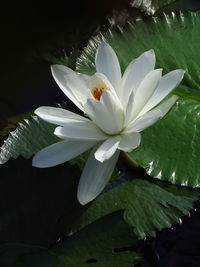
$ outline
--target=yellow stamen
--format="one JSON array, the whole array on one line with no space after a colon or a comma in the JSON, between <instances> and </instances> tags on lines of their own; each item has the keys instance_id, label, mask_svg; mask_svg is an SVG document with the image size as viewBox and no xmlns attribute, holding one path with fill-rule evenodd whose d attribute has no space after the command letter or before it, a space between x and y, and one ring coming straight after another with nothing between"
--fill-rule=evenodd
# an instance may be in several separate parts
<instances>
[{"instance_id":1,"label":"yellow stamen","mask_svg":"<svg viewBox=\"0 0 200 267\"><path fill-rule=\"evenodd\" d=\"M109 89L104 87L98 88L97 87L92 89L92 94L94 98L98 101L100 101L101 96L104 90L108 90Z\"/></svg>"}]
</instances>

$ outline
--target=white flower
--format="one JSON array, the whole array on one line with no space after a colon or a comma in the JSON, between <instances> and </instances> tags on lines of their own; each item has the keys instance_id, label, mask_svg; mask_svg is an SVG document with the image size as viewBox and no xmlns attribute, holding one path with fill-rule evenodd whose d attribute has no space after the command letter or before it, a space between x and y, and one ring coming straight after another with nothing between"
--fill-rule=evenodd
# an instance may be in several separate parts
<instances>
[{"instance_id":1,"label":"white flower","mask_svg":"<svg viewBox=\"0 0 200 267\"><path fill-rule=\"evenodd\" d=\"M55 130L54 134L63 140L43 149L34 156L33 161L33 166L43 168L57 165L72 159L90 148L94 147L88 159L81 176L78 188L78 199L81 204L86 204L95 198L103 190L111 175L118 159L120 150L128 152L139 146L141 137L140 132L153 124L167 113L176 100L175 96L170 98L158 106L161 101L179 84L182 79L184 74L184 70L175 70L161 77L162 73L162 69L158 69L154 70L155 64L155 55L153 50L147 51L129 64L122 77L118 59L113 49L107 43L102 42L97 49L95 61L96 65L96 73L92 76L76 73L67 67L60 65L56 65L52 66L52 73L55 80L61 89L69 99L75 103L77 107L83 111L90 119L86 118L64 109L52 107L39 107L35 112L39 117L53 124L59 125Z\"/></svg>"}]
</instances>

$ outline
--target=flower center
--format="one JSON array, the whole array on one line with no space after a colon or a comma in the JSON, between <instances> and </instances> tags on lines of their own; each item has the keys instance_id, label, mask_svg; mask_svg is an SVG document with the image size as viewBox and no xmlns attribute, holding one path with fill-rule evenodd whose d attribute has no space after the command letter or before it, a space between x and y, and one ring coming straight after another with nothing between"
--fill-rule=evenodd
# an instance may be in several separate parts
<instances>
[{"instance_id":1,"label":"flower center","mask_svg":"<svg viewBox=\"0 0 200 267\"><path fill-rule=\"evenodd\" d=\"M103 87L97 88L99 87L94 87L96 88L93 88L91 92L92 92L93 97L98 101L100 101L101 96L104 90L108 90L110 88Z\"/></svg>"}]
</instances>

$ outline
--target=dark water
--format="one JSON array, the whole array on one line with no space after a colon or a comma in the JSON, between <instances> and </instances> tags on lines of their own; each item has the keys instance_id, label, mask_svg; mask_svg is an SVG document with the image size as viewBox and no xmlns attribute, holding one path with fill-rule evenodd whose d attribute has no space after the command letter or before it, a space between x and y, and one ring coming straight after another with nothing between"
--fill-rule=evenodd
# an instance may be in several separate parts
<instances>
[{"instance_id":1,"label":"dark water","mask_svg":"<svg viewBox=\"0 0 200 267\"><path fill-rule=\"evenodd\" d=\"M191 212L190 216L185 216L182 220L181 225L176 225L171 229L165 229L158 233L156 239L148 239L143 243L142 250L144 254L144 259L141 264L138 265L138 267L200 267L200 255L199 251L200 245L200 205L198 201L195 206L195 211Z\"/></svg>"}]
</instances>

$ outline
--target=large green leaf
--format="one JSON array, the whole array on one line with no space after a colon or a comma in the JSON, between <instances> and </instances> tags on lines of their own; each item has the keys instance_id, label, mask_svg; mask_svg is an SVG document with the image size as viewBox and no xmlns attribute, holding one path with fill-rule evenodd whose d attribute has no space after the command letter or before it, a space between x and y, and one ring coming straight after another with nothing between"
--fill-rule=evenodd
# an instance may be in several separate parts
<instances>
[{"instance_id":1,"label":"large green leaf","mask_svg":"<svg viewBox=\"0 0 200 267\"><path fill-rule=\"evenodd\" d=\"M179 94L180 94L184 88L186 92L200 94L200 77L199 73L200 65L200 36L199 32L200 24L200 12L195 13L175 14L164 15L158 18L150 19L147 21L142 21L132 24L120 32L107 32L96 37L90 40L89 44L85 49L83 53L77 61L77 70L84 73L91 74L95 72L94 57L98 43L103 39L110 43L116 52L119 58L122 71L124 71L130 61L138 56L145 51L151 49L155 49L156 59L156 67L163 68L164 73L177 69L184 69L187 71L180 87Z\"/></svg>"},{"instance_id":2,"label":"large green leaf","mask_svg":"<svg viewBox=\"0 0 200 267\"><path fill-rule=\"evenodd\" d=\"M174 223L179 223L181 216L188 214L192 208L194 200L197 200L198 193L189 191L188 189L178 188L174 186L161 183L156 184L142 179L132 179L123 183L104 193L97 198L83 214L77 223L76 228L73 230L79 229L106 214L119 210L124 210L124 219L129 225L134 227L135 234L141 239L147 236L155 236L156 232L157 231L162 229L171 227Z\"/></svg>"},{"instance_id":3,"label":"large green leaf","mask_svg":"<svg viewBox=\"0 0 200 267\"><path fill-rule=\"evenodd\" d=\"M134 251L130 248L135 245L137 241L130 228L127 224L125 224L121 217L121 212L119 213L112 214L90 225L63 242L53 251L56 253L63 253L62 258L66 265L70 263L72 267L81 266L88 266L88 262L89 263L95 260L93 264L94 266L99 267L103 266L107 267L114 266L118 267L123 266L133 266L137 263L140 258Z\"/></svg>"},{"instance_id":4,"label":"large green leaf","mask_svg":"<svg viewBox=\"0 0 200 267\"><path fill-rule=\"evenodd\" d=\"M87 266L91 264L96 267L107 267L114 266L118 267L125 266L125 267L134 266L141 259L140 255L135 253L134 250L137 240L131 231L129 226L125 224L121 217L121 213L114 213L90 225L74 235L63 240L52 248L48 250L44 248L31 246L20 244L7 244L0 247L0 262L1 266L8 267L68 267Z\"/></svg>"},{"instance_id":5,"label":"large green leaf","mask_svg":"<svg viewBox=\"0 0 200 267\"><path fill-rule=\"evenodd\" d=\"M23 114L18 114L18 115L13 117L9 117L7 120L7 125L5 126L1 129L0 130L0 136L5 136L7 135L18 126L18 124L22 122L26 119L32 117L30 116L34 114L32 113L21 113Z\"/></svg>"},{"instance_id":6,"label":"large green leaf","mask_svg":"<svg viewBox=\"0 0 200 267\"><path fill-rule=\"evenodd\" d=\"M16 130L10 133L8 138L5 140L3 145L0 149L0 164L7 162L11 158L16 158L21 155L25 158L30 158L34 154L43 148L56 142L60 140L53 134L55 126L51 124L45 122L41 120L36 116L32 116L31 120L24 120L24 122L19 124Z\"/></svg>"},{"instance_id":7,"label":"large green leaf","mask_svg":"<svg viewBox=\"0 0 200 267\"><path fill-rule=\"evenodd\" d=\"M166 117L165 117L153 126L143 132L142 135L141 145L137 149L128 154L130 157L144 167L149 175L158 178L162 180L166 180L172 183L194 187L200 187L200 169L199 165L200 159L200 121L199 117L200 111L200 102L194 100L184 99L177 102L177 103L171 110Z\"/></svg>"},{"instance_id":8,"label":"large green leaf","mask_svg":"<svg viewBox=\"0 0 200 267\"><path fill-rule=\"evenodd\" d=\"M0 244L7 242L22 242L32 244L47 246L55 242L61 236L71 230L73 223L85 208L78 203L76 194L78 181L80 176L80 172L77 168L66 163L55 167L44 169L35 168L31 166L31 160L27 160L20 158L16 160L12 159L7 163L0 166L0 225Z\"/></svg>"}]
</instances>

